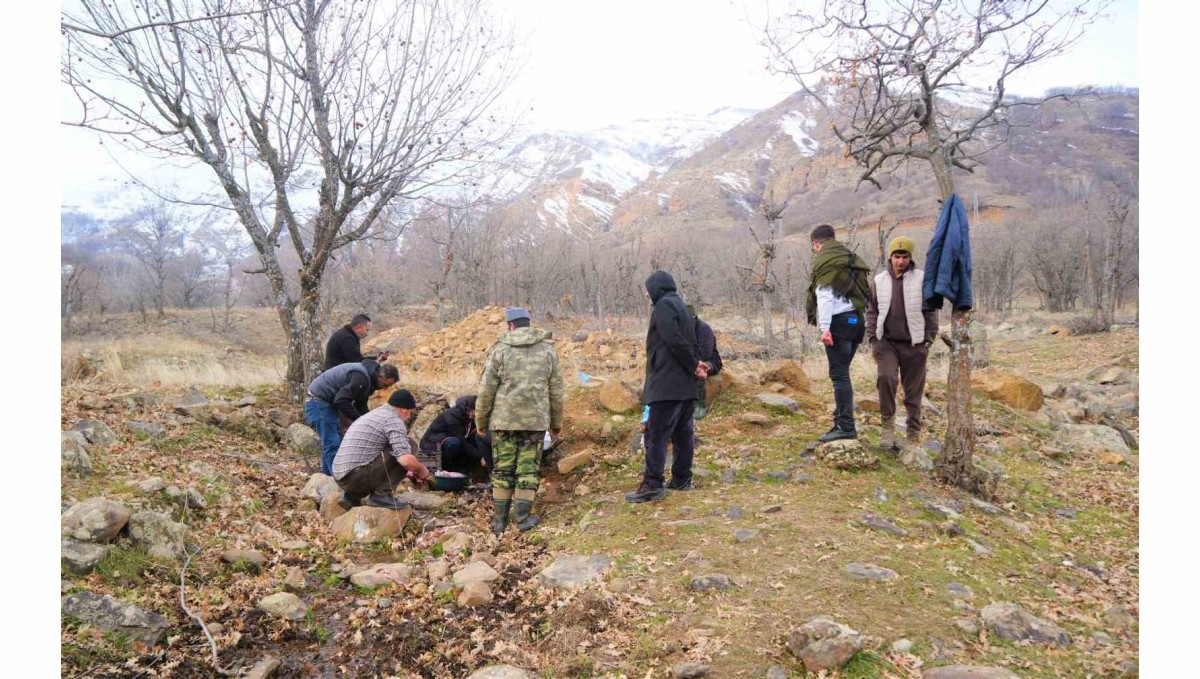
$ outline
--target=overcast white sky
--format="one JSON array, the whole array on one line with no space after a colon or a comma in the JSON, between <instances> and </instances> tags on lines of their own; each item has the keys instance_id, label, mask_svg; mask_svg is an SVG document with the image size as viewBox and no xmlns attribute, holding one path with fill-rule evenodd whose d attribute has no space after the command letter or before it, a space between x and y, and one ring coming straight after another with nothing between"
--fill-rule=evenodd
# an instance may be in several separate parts
<instances>
[{"instance_id":1,"label":"overcast white sky","mask_svg":"<svg viewBox=\"0 0 1200 679\"><path fill-rule=\"evenodd\" d=\"M762 16L762 0L610 0L586 4L559 0L492 0L495 13L513 23L528 61L511 94L529 106L525 119L536 128L585 130L645 117L656 117L675 112L701 114L723 106L766 109L797 89L788 80L767 72L765 53L758 45L754 15ZM1089 84L1138 86L1138 5L1134 0L1120 0L1109 10L1112 18L1099 22L1070 54L1040 66L1014 83L1014 92L1036 94L1054 86ZM62 205L95 204L99 195L124 181L125 175L92 132L63 127L61 134L64 156L70 160L62 166ZM160 162L123 154L118 159L131 171L162 177L186 173L157 171Z\"/></svg>"}]
</instances>

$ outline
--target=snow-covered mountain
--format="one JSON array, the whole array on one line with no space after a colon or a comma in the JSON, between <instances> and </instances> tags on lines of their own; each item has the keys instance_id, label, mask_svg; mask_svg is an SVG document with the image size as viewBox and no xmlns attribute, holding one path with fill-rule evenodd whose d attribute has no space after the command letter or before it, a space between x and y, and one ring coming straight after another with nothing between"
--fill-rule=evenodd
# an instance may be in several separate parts
<instances>
[{"instance_id":1,"label":"snow-covered mountain","mask_svg":"<svg viewBox=\"0 0 1200 679\"><path fill-rule=\"evenodd\" d=\"M515 197L518 204L532 208L541 224L575 233L607 230L617 201L647 181L668 171L744 120L755 115L758 111L736 108L721 108L704 115L678 115L654 119L643 119L590 131L559 131L535 133L519 140L504 155L505 173L501 174L490 191L494 197Z\"/></svg>"}]
</instances>

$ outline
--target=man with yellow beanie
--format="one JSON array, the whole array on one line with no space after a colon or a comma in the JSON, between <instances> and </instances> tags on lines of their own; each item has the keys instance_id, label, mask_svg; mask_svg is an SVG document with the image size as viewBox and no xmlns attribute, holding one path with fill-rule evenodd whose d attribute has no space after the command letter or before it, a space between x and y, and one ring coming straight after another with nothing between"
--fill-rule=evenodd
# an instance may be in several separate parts
<instances>
[{"instance_id":1,"label":"man with yellow beanie","mask_svg":"<svg viewBox=\"0 0 1200 679\"><path fill-rule=\"evenodd\" d=\"M896 448L895 423L897 387L902 385L907 416L905 427L908 441L920 443L922 399L924 390L928 352L938 333L938 315L936 310L922 311L922 289L924 273L913 260L915 246L912 238L900 236L893 239L887 247L888 261L885 270L877 274L871 282L866 313L866 332L877 367L877 384L882 422L881 447L887 450Z\"/></svg>"}]
</instances>

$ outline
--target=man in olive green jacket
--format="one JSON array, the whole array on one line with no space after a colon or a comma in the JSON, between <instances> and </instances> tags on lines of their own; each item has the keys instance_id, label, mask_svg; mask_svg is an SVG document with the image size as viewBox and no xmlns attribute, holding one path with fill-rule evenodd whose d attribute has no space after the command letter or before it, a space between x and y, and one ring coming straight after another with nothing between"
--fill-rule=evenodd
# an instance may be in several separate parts
<instances>
[{"instance_id":1,"label":"man in olive green jacket","mask_svg":"<svg viewBox=\"0 0 1200 679\"><path fill-rule=\"evenodd\" d=\"M492 473L495 510L491 528L498 536L506 530L510 508L515 504L515 519L521 532L533 528L540 520L531 513L539 482L541 456L545 433L548 429L556 439L562 429L563 409L563 381L558 357L554 346L546 341L551 333L530 328L530 313L522 308L507 308L506 315L508 330L489 352L476 403L476 423L480 437L494 429L492 439L494 468Z\"/></svg>"}]
</instances>

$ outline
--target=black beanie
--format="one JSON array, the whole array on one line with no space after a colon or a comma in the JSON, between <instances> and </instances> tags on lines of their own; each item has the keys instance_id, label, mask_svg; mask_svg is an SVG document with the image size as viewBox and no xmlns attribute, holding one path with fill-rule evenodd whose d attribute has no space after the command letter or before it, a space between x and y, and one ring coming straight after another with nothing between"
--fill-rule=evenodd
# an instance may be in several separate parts
<instances>
[{"instance_id":1,"label":"black beanie","mask_svg":"<svg viewBox=\"0 0 1200 679\"><path fill-rule=\"evenodd\" d=\"M398 389L391 394L388 400L388 404L393 407L412 409L416 409L416 403L414 397L407 389Z\"/></svg>"}]
</instances>

